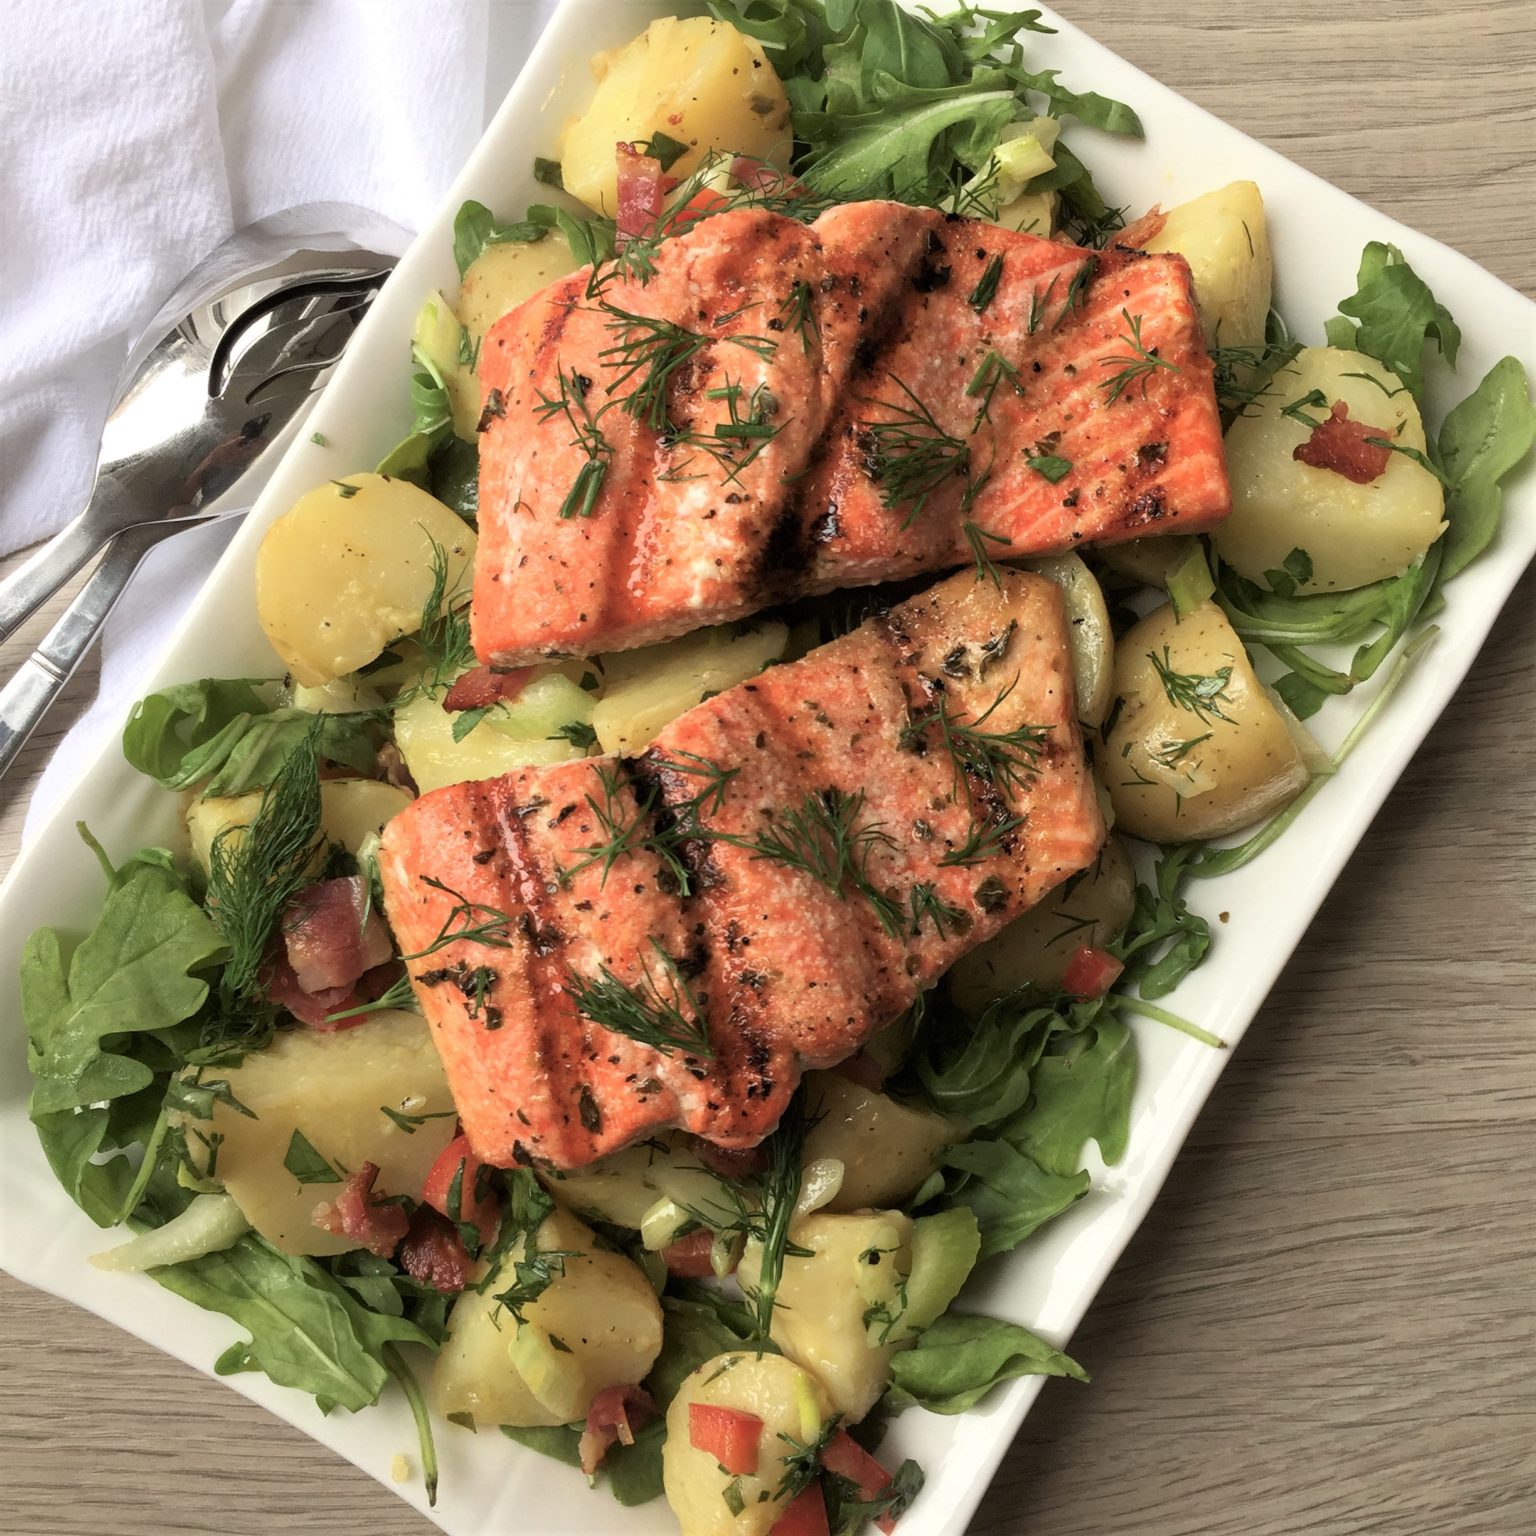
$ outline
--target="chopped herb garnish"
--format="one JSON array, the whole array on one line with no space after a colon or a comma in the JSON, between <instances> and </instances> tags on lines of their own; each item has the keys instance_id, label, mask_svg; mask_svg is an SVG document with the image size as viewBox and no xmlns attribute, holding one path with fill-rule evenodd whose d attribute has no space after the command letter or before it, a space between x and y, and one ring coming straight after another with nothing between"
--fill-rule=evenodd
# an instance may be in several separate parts
<instances>
[{"instance_id":1,"label":"chopped herb garnish","mask_svg":"<svg viewBox=\"0 0 1536 1536\"><path fill-rule=\"evenodd\" d=\"M969 443L942 428L927 407L902 380L891 378L907 402L867 401L890 413L892 419L862 423L858 429L864 445L864 464L871 478L882 487L882 504L888 509L910 506L903 528L910 527L920 516L930 496L951 477L964 477L968 483L963 502L967 508L980 487L971 480L972 454Z\"/></svg>"},{"instance_id":2,"label":"chopped herb garnish","mask_svg":"<svg viewBox=\"0 0 1536 1536\"><path fill-rule=\"evenodd\" d=\"M986 730L986 724L1019 684L1016 675L981 714L969 721L961 720L943 697L931 710L909 722L902 730L901 741L905 746L923 741L931 730L937 730L940 742L953 761L956 778L956 794L967 777L976 777L1008 793L1017 793L1036 770L1041 748L1050 736L1050 727L1025 723L1005 730Z\"/></svg>"},{"instance_id":3,"label":"chopped herb garnish","mask_svg":"<svg viewBox=\"0 0 1536 1536\"><path fill-rule=\"evenodd\" d=\"M1208 675L1181 673L1172 668L1168 647L1164 646L1161 658L1152 650L1146 653L1155 670L1169 702L1196 715L1202 721L1217 719L1231 723L1230 718L1219 706L1224 701L1229 702L1227 691L1234 670L1229 664Z\"/></svg>"},{"instance_id":4,"label":"chopped herb garnish","mask_svg":"<svg viewBox=\"0 0 1536 1536\"><path fill-rule=\"evenodd\" d=\"M559 509L561 519L591 516L606 478L613 451L601 430L587 400L593 382L573 367L569 370L557 369L558 393L552 397L540 393L540 403L533 413L542 422L563 415L573 433L570 444L583 452L585 459Z\"/></svg>"},{"instance_id":5,"label":"chopped herb garnish","mask_svg":"<svg viewBox=\"0 0 1536 1536\"><path fill-rule=\"evenodd\" d=\"M1052 454L1038 454L1027 458L1026 462L1029 468L1035 471L1052 484L1058 484L1073 468L1072 462Z\"/></svg>"},{"instance_id":6,"label":"chopped herb garnish","mask_svg":"<svg viewBox=\"0 0 1536 1536\"><path fill-rule=\"evenodd\" d=\"M967 301L970 306L979 313L984 312L990 305L996 296L1000 283L1004 261L1002 254L995 254L990 259Z\"/></svg>"},{"instance_id":7,"label":"chopped herb garnish","mask_svg":"<svg viewBox=\"0 0 1536 1536\"><path fill-rule=\"evenodd\" d=\"M1115 404L1132 384L1139 381L1144 395L1148 378L1160 369L1176 373L1181 371L1177 365L1158 355L1157 349L1145 347L1142 340L1142 315L1133 316L1126 310L1121 310L1128 329L1119 339L1131 349L1133 356L1121 356L1102 359L1101 366L1112 367L1119 365L1119 371L1101 382L1101 387L1108 391L1108 403Z\"/></svg>"},{"instance_id":8,"label":"chopped herb garnish","mask_svg":"<svg viewBox=\"0 0 1536 1536\"><path fill-rule=\"evenodd\" d=\"M318 1152L300 1129L294 1128L284 1159L284 1167L301 1185L341 1183L344 1177Z\"/></svg>"},{"instance_id":9,"label":"chopped herb garnish","mask_svg":"<svg viewBox=\"0 0 1536 1536\"><path fill-rule=\"evenodd\" d=\"M707 1022L675 959L653 938L650 942L658 966L655 973L643 955L639 961L641 975L633 985L623 982L604 964L596 978L569 972L564 987L579 1013L601 1027L669 1055L679 1051L702 1058L712 1057Z\"/></svg>"}]
</instances>

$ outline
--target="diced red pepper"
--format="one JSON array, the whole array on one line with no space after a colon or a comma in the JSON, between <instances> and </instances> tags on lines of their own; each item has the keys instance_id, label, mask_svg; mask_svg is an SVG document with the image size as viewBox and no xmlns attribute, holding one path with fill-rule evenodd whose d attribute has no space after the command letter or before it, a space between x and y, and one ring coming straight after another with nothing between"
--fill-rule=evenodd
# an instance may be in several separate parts
<instances>
[{"instance_id":1,"label":"diced red pepper","mask_svg":"<svg viewBox=\"0 0 1536 1536\"><path fill-rule=\"evenodd\" d=\"M1083 945L1074 952L1064 972L1062 983L1064 991L1073 997L1084 1001L1102 998L1124 970L1124 963L1105 950Z\"/></svg>"},{"instance_id":2,"label":"diced red pepper","mask_svg":"<svg viewBox=\"0 0 1536 1536\"><path fill-rule=\"evenodd\" d=\"M371 1190L380 1170L375 1163L365 1163L345 1180L333 1203L324 1201L316 1207L312 1218L315 1225L328 1232L348 1239L379 1257L388 1257L407 1234L408 1216L399 1204L375 1202Z\"/></svg>"},{"instance_id":3,"label":"diced red pepper","mask_svg":"<svg viewBox=\"0 0 1536 1536\"><path fill-rule=\"evenodd\" d=\"M709 1455L728 1473L734 1476L755 1474L758 1468L760 1440L764 1426L762 1419L752 1414L731 1408L694 1402L689 1405L689 1436L692 1447Z\"/></svg>"},{"instance_id":4,"label":"diced red pepper","mask_svg":"<svg viewBox=\"0 0 1536 1536\"><path fill-rule=\"evenodd\" d=\"M1347 404L1340 399L1334 403L1329 416L1314 428L1309 439L1293 449L1293 458L1309 466L1332 471L1357 484L1368 484L1381 476L1387 470L1392 450L1386 445L1382 429L1349 418Z\"/></svg>"},{"instance_id":5,"label":"diced red pepper","mask_svg":"<svg viewBox=\"0 0 1536 1536\"><path fill-rule=\"evenodd\" d=\"M784 1509L770 1530L769 1536L831 1536L824 1496L819 1482L813 1482L803 1489Z\"/></svg>"},{"instance_id":6,"label":"diced red pepper","mask_svg":"<svg viewBox=\"0 0 1536 1536\"><path fill-rule=\"evenodd\" d=\"M477 1196L481 1163L470 1148L467 1138L460 1134L449 1143L435 1161L424 1181L422 1200L455 1222L472 1223L478 1230L482 1244L489 1244L494 1238L499 1219L499 1206L491 1195ZM453 1198L457 1180L457 1201Z\"/></svg>"},{"instance_id":7,"label":"diced red pepper","mask_svg":"<svg viewBox=\"0 0 1536 1536\"><path fill-rule=\"evenodd\" d=\"M822 1455L822 1465L825 1470L854 1484L861 1501L868 1502L880 1497L890 1486L893 1479L879 1461L862 1447L845 1431L839 1431L828 1444ZM886 1514L876 1521L878 1528L889 1535L896 1525L896 1517Z\"/></svg>"},{"instance_id":8,"label":"diced red pepper","mask_svg":"<svg viewBox=\"0 0 1536 1536\"><path fill-rule=\"evenodd\" d=\"M635 1432L657 1416L658 1410L649 1393L639 1386L622 1384L603 1388L593 1398L579 1445L580 1463L585 1476L593 1477L615 1442L628 1446L635 1444Z\"/></svg>"},{"instance_id":9,"label":"diced red pepper","mask_svg":"<svg viewBox=\"0 0 1536 1536\"><path fill-rule=\"evenodd\" d=\"M514 700L522 691L534 674L534 667L523 667L500 670L490 666L477 666L462 674L455 680L444 697L442 707L450 712L484 708Z\"/></svg>"},{"instance_id":10,"label":"diced red pepper","mask_svg":"<svg viewBox=\"0 0 1536 1536\"><path fill-rule=\"evenodd\" d=\"M661 1250L661 1256L669 1275L681 1278L710 1278L714 1274L711 1258L715 1234L707 1229L700 1229L670 1243Z\"/></svg>"},{"instance_id":11,"label":"diced red pepper","mask_svg":"<svg viewBox=\"0 0 1536 1536\"><path fill-rule=\"evenodd\" d=\"M708 216L729 206L729 200L721 194L706 188L698 191L681 207L669 214L668 225L671 233L681 233Z\"/></svg>"}]
</instances>

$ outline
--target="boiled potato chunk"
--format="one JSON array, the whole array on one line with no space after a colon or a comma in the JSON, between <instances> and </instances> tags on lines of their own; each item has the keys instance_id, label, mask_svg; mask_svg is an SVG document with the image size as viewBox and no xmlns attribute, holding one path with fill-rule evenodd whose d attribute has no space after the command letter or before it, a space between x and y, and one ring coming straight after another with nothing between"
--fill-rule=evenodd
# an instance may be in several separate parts
<instances>
[{"instance_id":1,"label":"boiled potato chunk","mask_svg":"<svg viewBox=\"0 0 1536 1536\"><path fill-rule=\"evenodd\" d=\"M512 737L496 729L493 718L482 718L457 742L453 736L457 714L444 709L440 697L421 691L396 710L394 718L395 739L418 790L423 793L454 783L492 778L521 767L552 764L583 755L582 750L565 739L526 739Z\"/></svg>"},{"instance_id":2,"label":"boiled potato chunk","mask_svg":"<svg viewBox=\"0 0 1536 1536\"><path fill-rule=\"evenodd\" d=\"M1219 607L1207 601L1178 621L1170 604L1157 608L1123 635L1116 650L1115 687L1121 704L1104 749L1106 777L1120 830L1161 843L1215 837L1249 825L1288 802L1310 777L1295 740L1255 675L1240 639Z\"/></svg>"},{"instance_id":3,"label":"boiled potato chunk","mask_svg":"<svg viewBox=\"0 0 1536 1536\"><path fill-rule=\"evenodd\" d=\"M478 1427L503 1424L519 1427L549 1426L583 1420L595 1395L605 1387L639 1383L654 1364L662 1343L662 1315L658 1299L643 1272L626 1257L596 1247L593 1231L573 1215L557 1210L542 1223L535 1237L538 1251L565 1253L548 1288L524 1306L522 1323L494 1297L513 1282L515 1265L528 1257L526 1238L516 1241L484 1294L466 1288L449 1315L450 1336L434 1364L432 1384L436 1405L442 1414L470 1414Z\"/></svg>"},{"instance_id":4,"label":"boiled potato chunk","mask_svg":"<svg viewBox=\"0 0 1536 1536\"><path fill-rule=\"evenodd\" d=\"M738 636L731 626L723 626L659 645L619 654L607 659L604 690L590 720L603 751L632 755L642 750L668 722L705 699L752 677L783 655L789 635L785 624L769 620Z\"/></svg>"},{"instance_id":5,"label":"boiled potato chunk","mask_svg":"<svg viewBox=\"0 0 1536 1536\"><path fill-rule=\"evenodd\" d=\"M544 239L533 243L501 242L487 246L464 273L456 306L457 316L469 338L471 348L477 350L485 334L505 315L557 279L576 270L579 265L564 235L552 230Z\"/></svg>"},{"instance_id":6,"label":"boiled potato chunk","mask_svg":"<svg viewBox=\"0 0 1536 1536\"><path fill-rule=\"evenodd\" d=\"M1262 347L1272 298L1273 266L1262 197L1255 183L1239 180L1142 221L1156 233L1139 236L1140 224L1125 233L1132 241L1149 252L1175 252L1184 256L1191 268L1196 302L1209 345L1228 347Z\"/></svg>"},{"instance_id":7,"label":"boiled potato chunk","mask_svg":"<svg viewBox=\"0 0 1536 1536\"><path fill-rule=\"evenodd\" d=\"M1030 561L1027 567L1058 585L1065 600L1077 698L1078 719L1086 727L1097 728L1103 721L1111 702L1114 642L1107 606L1097 581L1080 556L1070 553L1057 556L1043 557Z\"/></svg>"},{"instance_id":8,"label":"boiled potato chunk","mask_svg":"<svg viewBox=\"0 0 1536 1536\"><path fill-rule=\"evenodd\" d=\"M789 106L783 87L757 42L722 22L706 18L667 18L655 20L640 37L593 60L597 86L590 107L565 130L561 156L564 187L589 207L611 217L617 212L615 144L647 140L659 131L689 147L668 172L679 179L687 177L711 149L760 158L787 167L792 138Z\"/></svg>"},{"instance_id":9,"label":"boiled potato chunk","mask_svg":"<svg viewBox=\"0 0 1536 1536\"><path fill-rule=\"evenodd\" d=\"M934 1170L944 1148L963 1137L958 1128L942 1116L908 1106L834 1072L810 1072L804 1080L807 1115L812 1122L803 1152L806 1164L821 1158L840 1161L844 1168L841 1186L827 1208L835 1212L896 1204L913 1193Z\"/></svg>"},{"instance_id":10,"label":"boiled potato chunk","mask_svg":"<svg viewBox=\"0 0 1536 1536\"><path fill-rule=\"evenodd\" d=\"M297 683L311 687L354 671L376 658L392 640L416 632L433 585L434 542L447 560L447 592L459 593L474 555L475 535L451 510L408 481L376 474L357 474L313 488L267 530L256 559L257 616L270 643Z\"/></svg>"},{"instance_id":11,"label":"boiled potato chunk","mask_svg":"<svg viewBox=\"0 0 1536 1536\"><path fill-rule=\"evenodd\" d=\"M1311 579L1298 585L1304 593L1348 589L1400 574L1426 551L1445 528L1443 491L1434 474L1404 454L1392 453L1383 474L1361 485L1336 472L1296 461L1293 451L1310 437L1310 427L1282 414L1282 407L1318 390L1327 402L1305 412L1315 419L1327 418L1335 402L1344 402L1350 419L1379 428L1382 439L1423 454L1427 443L1418 407L1391 371L1358 351L1319 347L1305 349L1271 382L1270 393L1233 424L1225 439L1234 510L1212 535L1219 556L1249 579L1264 584L1267 571L1282 569L1292 551L1303 550L1311 565Z\"/></svg>"},{"instance_id":12,"label":"boiled potato chunk","mask_svg":"<svg viewBox=\"0 0 1536 1536\"><path fill-rule=\"evenodd\" d=\"M321 831L327 842L339 845L357 857L365 842L381 833L384 826L412 801L409 792L378 780L340 779L321 782ZM205 874L209 870L212 844L223 829L247 827L260 809L262 794L259 790L236 796L193 800L187 809L187 824L192 857ZM234 832L224 845L227 853L239 847L240 836Z\"/></svg>"},{"instance_id":13,"label":"boiled potato chunk","mask_svg":"<svg viewBox=\"0 0 1536 1536\"><path fill-rule=\"evenodd\" d=\"M667 1412L663 1460L664 1489L683 1536L767 1536L787 1501L778 1492L785 1481L786 1463L797 1447L813 1443L834 1411L825 1389L813 1375L782 1355L742 1353L724 1354L705 1362L684 1381ZM763 1422L758 1471L736 1479L720 1468L713 1456L692 1446L690 1438L690 1406L696 1403L728 1408L756 1416ZM725 1489L734 1481L741 1496L738 1515L725 1501Z\"/></svg>"},{"instance_id":14,"label":"boiled potato chunk","mask_svg":"<svg viewBox=\"0 0 1536 1536\"><path fill-rule=\"evenodd\" d=\"M1030 985L1048 993L1058 990L1068 962L1080 946L1104 947L1122 934L1134 908L1135 873L1122 845L1112 837L1107 841L1094 864L1050 893L1043 901L958 961L947 975L951 998L968 1013L978 1014L995 998Z\"/></svg>"},{"instance_id":15,"label":"boiled potato chunk","mask_svg":"<svg viewBox=\"0 0 1536 1536\"><path fill-rule=\"evenodd\" d=\"M1194 535L1160 535L1094 548L1093 556L1112 572L1151 587L1163 587L1172 573L1200 543Z\"/></svg>"},{"instance_id":16,"label":"boiled potato chunk","mask_svg":"<svg viewBox=\"0 0 1536 1536\"><path fill-rule=\"evenodd\" d=\"M809 1250L809 1257L786 1252L771 1325L772 1339L790 1358L813 1373L825 1387L836 1410L850 1423L862 1419L887 1386L905 1309L903 1283L911 1268L912 1218L893 1210L838 1215L819 1213L800 1219L790 1231L792 1246ZM749 1242L738 1273L749 1294L760 1278L760 1250Z\"/></svg>"},{"instance_id":17,"label":"boiled potato chunk","mask_svg":"<svg viewBox=\"0 0 1536 1536\"><path fill-rule=\"evenodd\" d=\"M205 1145L193 1131L221 1135L213 1171L253 1227L278 1248L293 1254L333 1255L358 1245L313 1225L315 1207L334 1200L339 1183L300 1183L284 1165L295 1130L335 1169L348 1174L370 1161L380 1168L373 1194L419 1196L427 1172L454 1134L453 1102L425 1021L409 1012L380 1011L353 1028L324 1032L300 1029L279 1032L272 1044L245 1057L238 1066L203 1070L203 1081L226 1080L231 1094L256 1118L240 1114L227 1103L215 1102L211 1122L191 1122L187 1144L195 1153ZM408 1130L385 1114L386 1109L408 1117L431 1116Z\"/></svg>"}]
</instances>

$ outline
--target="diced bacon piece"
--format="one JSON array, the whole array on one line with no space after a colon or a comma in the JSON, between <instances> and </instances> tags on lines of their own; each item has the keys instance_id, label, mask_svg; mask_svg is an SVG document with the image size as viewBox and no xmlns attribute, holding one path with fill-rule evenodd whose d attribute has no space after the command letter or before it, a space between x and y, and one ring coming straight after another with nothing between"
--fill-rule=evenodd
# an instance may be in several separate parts
<instances>
[{"instance_id":1,"label":"diced bacon piece","mask_svg":"<svg viewBox=\"0 0 1536 1536\"><path fill-rule=\"evenodd\" d=\"M424 1203L411 1216L408 1231L398 1250L397 1261L409 1276L420 1284L427 1285L445 1295L455 1295L465 1287L473 1263L455 1226L442 1214Z\"/></svg>"},{"instance_id":2,"label":"diced bacon piece","mask_svg":"<svg viewBox=\"0 0 1536 1536\"><path fill-rule=\"evenodd\" d=\"M720 1147L703 1140L695 1140L689 1150L706 1167L726 1178L737 1181L763 1172L767 1166L767 1156L760 1147L738 1148Z\"/></svg>"},{"instance_id":3,"label":"diced bacon piece","mask_svg":"<svg viewBox=\"0 0 1536 1536\"><path fill-rule=\"evenodd\" d=\"M535 671L530 667L504 669L482 665L461 674L451 685L442 701L443 710L451 712L485 708L514 700L522 691Z\"/></svg>"},{"instance_id":4,"label":"diced bacon piece","mask_svg":"<svg viewBox=\"0 0 1536 1536\"><path fill-rule=\"evenodd\" d=\"M713 1457L719 1466L732 1475L753 1475L758 1469L764 1421L756 1415L729 1407L693 1402L689 1406L689 1436L692 1447Z\"/></svg>"},{"instance_id":5,"label":"diced bacon piece","mask_svg":"<svg viewBox=\"0 0 1536 1536\"><path fill-rule=\"evenodd\" d=\"M731 177L738 185L755 192L788 197L805 195L810 190L799 178L769 161L737 154L732 161L730 171Z\"/></svg>"},{"instance_id":6,"label":"diced bacon piece","mask_svg":"<svg viewBox=\"0 0 1536 1536\"><path fill-rule=\"evenodd\" d=\"M367 881L359 876L320 881L298 892L283 914L281 928L287 959L300 989L310 995L353 986L366 972L389 961L394 952L387 926L372 906Z\"/></svg>"},{"instance_id":7,"label":"diced bacon piece","mask_svg":"<svg viewBox=\"0 0 1536 1536\"><path fill-rule=\"evenodd\" d=\"M453 1139L440 1154L429 1171L423 1187L422 1198L425 1204L439 1211L452 1222L470 1224L478 1229L481 1245L488 1245L494 1238L500 1216L500 1207L492 1194L481 1192L481 1162L471 1149L467 1138L461 1134Z\"/></svg>"},{"instance_id":8,"label":"diced bacon piece","mask_svg":"<svg viewBox=\"0 0 1536 1536\"><path fill-rule=\"evenodd\" d=\"M308 1027L324 1033L351 1028L364 1024L370 1016L366 1013L337 1017L378 998L399 978L399 966L391 960L368 971L355 983L310 993L302 990L281 946L274 946L258 975L258 984L266 997L286 1010Z\"/></svg>"},{"instance_id":9,"label":"diced bacon piece","mask_svg":"<svg viewBox=\"0 0 1536 1536\"><path fill-rule=\"evenodd\" d=\"M657 1417L657 1406L647 1391L638 1385L615 1385L601 1389L593 1398L579 1443L580 1465L586 1477L593 1477L614 1444L634 1445L636 1432Z\"/></svg>"},{"instance_id":10,"label":"diced bacon piece","mask_svg":"<svg viewBox=\"0 0 1536 1536\"><path fill-rule=\"evenodd\" d=\"M648 232L661 212L667 182L660 159L644 154L633 144L620 142L616 145L617 165L617 229L619 245Z\"/></svg>"},{"instance_id":11,"label":"diced bacon piece","mask_svg":"<svg viewBox=\"0 0 1536 1536\"><path fill-rule=\"evenodd\" d=\"M668 1274L680 1278L702 1279L714 1276L711 1258L714 1242L714 1233L706 1228L688 1234L665 1246L660 1253Z\"/></svg>"},{"instance_id":12,"label":"diced bacon piece","mask_svg":"<svg viewBox=\"0 0 1536 1536\"><path fill-rule=\"evenodd\" d=\"M345 1180L333 1203L320 1203L313 1215L314 1224L331 1234L349 1239L379 1257L388 1257L407 1234L409 1219L400 1204L376 1201L370 1192L380 1170L375 1163L367 1162Z\"/></svg>"},{"instance_id":13,"label":"diced bacon piece","mask_svg":"<svg viewBox=\"0 0 1536 1536\"><path fill-rule=\"evenodd\" d=\"M1334 472L1356 484L1368 484L1381 476L1388 468L1392 450L1386 443L1382 429L1350 418L1346 401L1336 400L1330 414L1313 429L1309 438L1293 450L1293 458L1309 466Z\"/></svg>"},{"instance_id":14,"label":"diced bacon piece","mask_svg":"<svg viewBox=\"0 0 1536 1536\"><path fill-rule=\"evenodd\" d=\"M1167 215L1159 205L1155 205L1142 216L1115 234L1113 238L1114 244L1133 249L1142 249L1147 242L1155 238L1166 225Z\"/></svg>"}]
</instances>

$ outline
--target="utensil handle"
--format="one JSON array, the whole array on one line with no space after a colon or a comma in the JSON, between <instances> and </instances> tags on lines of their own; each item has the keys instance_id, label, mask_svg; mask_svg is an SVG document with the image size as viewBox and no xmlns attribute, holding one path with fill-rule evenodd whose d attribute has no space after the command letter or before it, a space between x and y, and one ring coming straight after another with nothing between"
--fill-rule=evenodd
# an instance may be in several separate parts
<instances>
[{"instance_id":1,"label":"utensil handle","mask_svg":"<svg viewBox=\"0 0 1536 1536\"><path fill-rule=\"evenodd\" d=\"M120 529L135 521L138 515L129 495L112 480L104 477L98 480L87 507L0 584L0 642L4 641L51 596L96 555Z\"/></svg>"},{"instance_id":2,"label":"utensil handle","mask_svg":"<svg viewBox=\"0 0 1536 1536\"><path fill-rule=\"evenodd\" d=\"M185 526L172 523L135 527L110 541L104 558L34 652L0 690L0 777L8 771L32 733L62 692L76 668L85 657L150 546Z\"/></svg>"}]
</instances>

